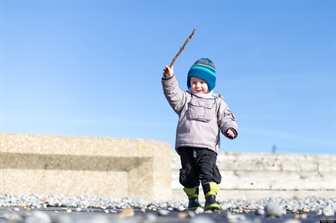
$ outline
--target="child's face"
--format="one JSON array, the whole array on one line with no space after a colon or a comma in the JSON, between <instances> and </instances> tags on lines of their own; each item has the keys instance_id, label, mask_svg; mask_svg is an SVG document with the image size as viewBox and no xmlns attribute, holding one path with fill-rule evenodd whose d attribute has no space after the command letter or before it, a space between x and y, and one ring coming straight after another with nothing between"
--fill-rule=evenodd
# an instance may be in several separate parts
<instances>
[{"instance_id":1,"label":"child's face","mask_svg":"<svg viewBox=\"0 0 336 223\"><path fill-rule=\"evenodd\" d=\"M191 77L190 80L191 91L196 94L207 94L209 92L207 83L203 80L199 78L195 77Z\"/></svg>"}]
</instances>

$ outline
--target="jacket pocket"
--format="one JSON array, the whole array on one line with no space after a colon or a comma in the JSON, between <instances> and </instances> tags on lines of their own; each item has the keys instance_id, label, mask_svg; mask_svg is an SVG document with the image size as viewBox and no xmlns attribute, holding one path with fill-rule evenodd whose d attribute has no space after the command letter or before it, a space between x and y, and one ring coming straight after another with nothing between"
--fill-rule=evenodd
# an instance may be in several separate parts
<instances>
[{"instance_id":1,"label":"jacket pocket","mask_svg":"<svg viewBox=\"0 0 336 223\"><path fill-rule=\"evenodd\" d=\"M211 107L200 106L189 103L188 114L188 118L191 120L193 120L205 122L209 122L211 119L211 111L212 111Z\"/></svg>"}]
</instances>

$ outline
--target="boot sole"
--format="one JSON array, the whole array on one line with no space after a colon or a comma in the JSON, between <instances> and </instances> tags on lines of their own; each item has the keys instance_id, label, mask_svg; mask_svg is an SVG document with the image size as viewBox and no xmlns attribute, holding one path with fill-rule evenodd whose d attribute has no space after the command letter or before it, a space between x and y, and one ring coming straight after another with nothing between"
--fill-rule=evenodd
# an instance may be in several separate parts
<instances>
[{"instance_id":1,"label":"boot sole","mask_svg":"<svg viewBox=\"0 0 336 223\"><path fill-rule=\"evenodd\" d=\"M188 210L192 210L193 211L197 209L198 207L202 207L200 206L196 207L188 207Z\"/></svg>"},{"instance_id":2,"label":"boot sole","mask_svg":"<svg viewBox=\"0 0 336 223\"><path fill-rule=\"evenodd\" d=\"M211 205L207 205L205 208L205 210L220 210L220 205L216 204L209 204Z\"/></svg>"}]
</instances>

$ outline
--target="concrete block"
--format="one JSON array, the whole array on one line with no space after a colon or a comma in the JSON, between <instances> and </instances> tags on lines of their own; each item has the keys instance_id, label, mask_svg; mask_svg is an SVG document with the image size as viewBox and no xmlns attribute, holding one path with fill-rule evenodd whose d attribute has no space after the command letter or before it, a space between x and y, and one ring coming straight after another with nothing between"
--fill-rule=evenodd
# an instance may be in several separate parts
<instances>
[{"instance_id":1,"label":"concrete block","mask_svg":"<svg viewBox=\"0 0 336 223\"><path fill-rule=\"evenodd\" d=\"M30 134L1 133L0 169L1 173L0 193L27 194L41 193L48 194L60 193L68 195L80 195L91 194L99 196L109 196L115 198L137 198L152 201L165 201L170 199L187 200L179 181L180 158L176 152L166 143L151 140L90 137L53 136ZM218 165L223 178L218 195L219 200L232 199L254 199L268 197L313 196L335 196L336 166L336 156L327 155L286 154L220 152L218 156Z\"/></svg>"},{"instance_id":2,"label":"concrete block","mask_svg":"<svg viewBox=\"0 0 336 223\"><path fill-rule=\"evenodd\" d=\"M318 171L322 173L325 172L331 172L336 173L336 155L335 158L333 160L329 158L330 159L318 160L317 164L319 166L317 167Z\"/></svg>"},{"instance_id":3,"label":"concrete block","mask_svg":"<svg viewBox=\"0 0 336 223\"><path fill-rule=\"evenodd\" d=\"M171 199L171 150L169 144L151 140L90 137L56 136L31 134L1 133L1 151L0 155L2 179L0 183L0 193L24 194L29 193L61 193L69 195L81 195L90 194L120 198L124 197L144 199L151 201Z\"/></svg>"}]
</instances>

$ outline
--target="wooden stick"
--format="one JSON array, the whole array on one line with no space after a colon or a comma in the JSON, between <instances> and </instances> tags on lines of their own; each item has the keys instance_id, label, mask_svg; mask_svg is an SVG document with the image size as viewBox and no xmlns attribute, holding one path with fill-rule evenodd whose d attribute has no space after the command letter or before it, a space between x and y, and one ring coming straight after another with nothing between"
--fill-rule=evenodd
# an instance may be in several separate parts
<instances>
[{"instance_id":1,"label":"wooden stick","mask_svg":"<svg viewBox=\"0 0 336 223\"><path fill-rule=\"evenodd\" d=\"M194 27L193 31L189 36L184 43L182 47L180 47L180 49L171 62L169 66L172 67L174 64L177 58L181 53L184 49L187 44L193 36L196 30Z\"/></svg>"},{"instance_id":2,"label":"wooden stick","mask_svg":"<svg viewBox=\"0 0 336 223\"><path fill-rule=\"evenodd\" d=\"M177 58L181 53L184 49L187 44L193 36L196 30L194 27L193 31L189 36L184 43L182 47L181 46L178 52L172 60L169 66L172 67L174 64Z\"/></svg>"}]
</instances>

